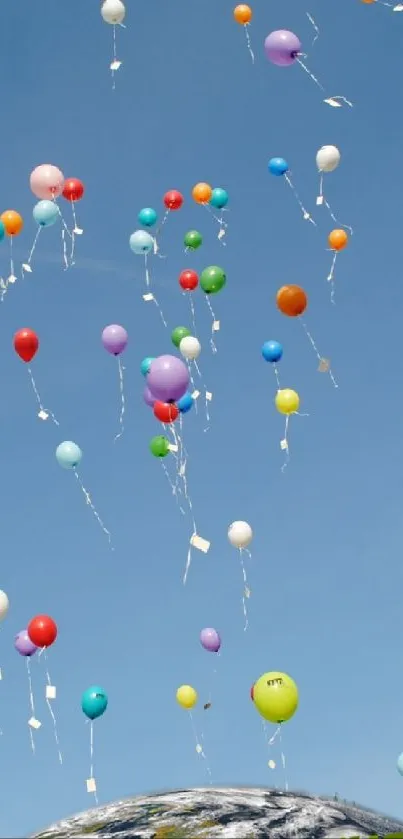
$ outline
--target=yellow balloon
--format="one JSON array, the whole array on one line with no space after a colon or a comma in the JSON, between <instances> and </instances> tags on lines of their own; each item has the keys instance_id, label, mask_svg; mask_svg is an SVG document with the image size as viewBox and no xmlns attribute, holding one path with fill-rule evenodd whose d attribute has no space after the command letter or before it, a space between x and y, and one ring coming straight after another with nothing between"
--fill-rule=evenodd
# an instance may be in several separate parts
<instances>
[{"instance_id":1,"label":"yellow balloon","mask_svg":"<svg viewBox=\"0 0 403 839\"><path fill-rule=\"evenodd\" d=\"M257 709L263 718L270 722L279 724L287 721L291 719L297 709L299 699L297 686L291 677L284 673L274 671L263 674L254 685L253 698L254 703Z\"/></svg>"},{"instance_id":2,"label":"yellow balloon","mask_svg":"<svg viewBox=\"0 0 403 839\"><path fill-rule=\"evenodd\" d=\"M278 390L275 399L275 405L280 414L289 415L298 411L300 404L300 399L298 394L295 390L287 389Z\"/></svg>"},{"instance_id":3,"label":"yellow balloon","mask_svg":"<svg viewBox=\"0 0 403 839\"><path fill-rule=\"evenodd\" d=\"M176 693L176 697L177 701L182 708L189 710L193 708L196 704L198 699L198 695L196 691L192 686L187 685L183 685L179 687Z\"/></svg>"}]
</instances>

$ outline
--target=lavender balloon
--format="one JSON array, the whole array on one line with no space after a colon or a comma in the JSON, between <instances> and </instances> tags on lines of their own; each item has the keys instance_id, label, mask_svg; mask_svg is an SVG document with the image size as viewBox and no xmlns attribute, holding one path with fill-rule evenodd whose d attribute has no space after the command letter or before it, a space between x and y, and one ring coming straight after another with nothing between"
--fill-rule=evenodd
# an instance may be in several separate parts
<instances>
[{"instance_id":1,"label":"lavender balloon","mask_svg":"<svg viewBox=\"0 0 403 839\"><path fill-rule=\"evenodd\" d=\"M153 407L156 401L156 399L153 395L147 385L144 389L143 394L143 398L145 402L149 407Z\"/></svg>"},{"instance_id":2,"label":"lavender balloon","mask_svg":"<svg viewBox=\"0 0 403 839\"><path fill-rule=\"evenodd\" d=\"M28 635L27 630L22 630L16 635L14 643L15 648L20 655L27 657L29 657L35 654L38 648L33 644Z\"/></svg>"},{"instance_id":3,"label":"lavender balloon","mask_svg":"<svg viewBox=\"0 0 403 839\"><path fill-rule=\"evenodd\" d=\"M189 387L190 375L187 366L177 357L170 355L162 355L152 361L147 377L147 384L151 392L156 399L165 402L176 401L182 397Z\"/></svg>"},{"instance_id":4,"label":"lavender balloon","mask_svg":"<svg viewBox=\"0 0 403 839\"><path fill-rule=\"evenodd\" d=\"M125 350L128 342L128 334L124 327L116 324L106 326L102 333L102 342L105 349L110 353L117 356Z\"/></svg>"},{"instance_id":5,"label":"lavender balloon","mask_svg":"<svg viewBox=\"0 0 403 839\"><path fill-rule=\"evenodd\" d=\"M301 50L302 46L300 40L293 32L286 30L278 30L272 32L266 37L264 45L266 56L272 63L278 66L289 66L293 64Z\"/></svg>"},{"instance_id":6,"label":"lavender balloon","mask_svg":"<svg viewBox=\"0 0 403 839\"><path fill-rule=\"evenodd\" d=\"M200 634L200 640L203 647L205 649L208 651L217 653L220 649L221 645L221 639L217 631L213 628L204 628Z\"/></svg>"}]
</instances>

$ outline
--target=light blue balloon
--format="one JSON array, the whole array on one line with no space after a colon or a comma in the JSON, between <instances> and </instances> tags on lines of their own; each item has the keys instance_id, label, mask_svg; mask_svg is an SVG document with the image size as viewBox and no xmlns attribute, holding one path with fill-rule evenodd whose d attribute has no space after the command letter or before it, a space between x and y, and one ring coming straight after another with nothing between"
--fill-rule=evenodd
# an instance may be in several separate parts
<instances>
[{"instance_id":1,"label":"light blue balloon","mask_svg":"<svg viewBox=\"0 0 403 839\"><path fill-rule=\"evenodd\" d=\"M4 223L0 220L0 242L4 239L6 232Z\"/></svg>"},{"instance_id":2,"label":"light blue balloon","mask_svg":"<svg viewBox=\"0 0 403 839\"><path fill-rule=\"evenodd\" d=\"M80 464L82 457L82 452L78 445L71 441L64 441L56 448L56 458L60 466L65 469L74 469Z\"/></svg>"},{"instance_id":3,"label":"light blue balloon","mask_svg":"<svg viewBox=\"0 0 403 839\"><path fill-rule=\"evenodd\" d=\"M228 193L223 189L218 187L212 190L212 193L209 204L217 209L222 209L228 204L229 198Z\"/></svg>"},{"instance_id":4,"label":"light blue balloon","mask_svg":"<svg viewBox=\"0 0 403 839\"><path fill-rule=\"evenodd\" d=\"M194 401L190 393L186 392L176 403L177 407L181 413L186 413L193 407Z\"/></svg>"},{"instance_id":5,"label":"light blue balloon","mask_svg":"<svg viewBox=\"0 0 403 839\"><path fill-rule=\"evenodd\" d=\"M151 365L155 358L151 357L145 357L141 363L140 368L141 372L143 376L147 376L149 372Z\"/></svg>"},{"instance_id":6,"label":"light blue balloon","mask_svg":"<svg viewBox=\"0 0 403 839\"><path fill-rule=\"evenodd\" d=\"M104 689L98 686L92 686L83 693L81 701L81 706L84 713L91 721L103 715L107 708L108 702L108 698Z\"/></svg>"},{"instance_id":7,"label":"light blue balloon","mask_svg":"<svg viewBox=\"0 0 403 839\"><path fill-rule=\"evenodd\" d=\"M149 253L153 249L154 245L154 240L152 236L147 232L142 230L138 230L131 234L129 242L131 250L137 255L145 255Z\"/></svg>"},{"instance_id":8,"label":"light blue balloon","mask_svg":"<svg viewBox=\"0 0 403 839\"><path fill-rule=\"evenodd\" d=\"M289 168L288 164L285 159L279 157L275 157L270 160L268 165L269 171L272 175L277 176L283 176L287 172Z\"/></svg>"},{"instance_id":9,"label":"light blue balloon","mask_svg":"<svg viewBox=\"0 0 403 839\"><path fill-rule=\"evenodd\" d=\"M151 227L156 224L157 219L157 215L156 211L152 208L147 207L140 210L138 216L138 220L140 224L147 227Z\"/></svg>"},{"instance_id":10,"label":"light blue balloon","mask_svg":"<svg viewBox=\"0 0 403 839\"><path fill-rule=\"evenodd\" d=\"M265 342L262 347L261 351L263 357L267 362L276 363L282 358L283 353L283 349L282 345L278 342L274 340L270 340Z\"/></svg>"},{"instance_id":11,"label":"light blue balloon","mask_svg":"<svg viewBox=\"0 0 403 839\"><path fill-rule=\"evenodd\" d=\"M49 227L56 223L60 217L60 212L56 203L50 200L41 200L34 206L33 213L34 220L42 227Z\"/></svg>"},{"instance_id":12,"label":"light blue balloon","mask_svg":"<svg viewBox=\"0 0 403 839\"><path fill-rule=\"evenodd\" d=\"M401 753L397 761L397 770L399 773L399 774L403 776L403 753Z\"/></svg>"}]
</instances>

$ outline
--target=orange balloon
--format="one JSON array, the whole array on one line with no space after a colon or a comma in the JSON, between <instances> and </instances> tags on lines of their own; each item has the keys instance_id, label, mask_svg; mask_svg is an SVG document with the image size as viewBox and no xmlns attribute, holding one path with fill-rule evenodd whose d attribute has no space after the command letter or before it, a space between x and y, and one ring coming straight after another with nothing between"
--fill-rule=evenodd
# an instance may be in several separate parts
<instances>
[{"instance_id":1,"label":"orange balloon","mask_svg":"<svg viewBox=\"0 0 403 839\"><path fill-rule=\"evenodd\" d=\"M8 210L1 214L0 218L4 225L6 232L8 236L13 236L18 235L21 231L23 227L23 220L20 214L13 210Z\"/></svg>"},{"instance_id":2,"label":"orange balloon","mask_svg":"<svg viewBox=\"0 0 403 839\"><path fill-rule=\"evenodd\" d=\"M276 298L277 307L283 314L292 317L297 317L304 313L308 303L307 296L303 288L297 285L285 285L278 290Z\"/></svg>"},{"instance_id":3,"label":"orange balloon","mask_svg":"<svg viewBox=\"0 0 403 839\"><path fill-rule=\"evenodd\" d=\"M375 0L363 0L361 1L367 4L371 4L375 2Z\"/></svg>"},{"instance_id":4,"label":"orange balloon","mask_svg":"<svg viewBox=\"0 0 403 839\"><path fill-rule=\"evenodd\" d=\"M235 7L233 13L235 21L240 24L245 25L251 22L252 16L252 9L248 5L244 4L240 4Z\"/></svg>"},{"instance_id":5,"label":"orange balloon","mask_svg":"<svg viewBox=\"0 0 403 839\"><path fill-rule=\"evenodd\" d=\"M210 185L204 182L200 182L193 187L192 192L192 196L196 203L201 204L208 204L209 201L212 195L212 189Z\"/></svg>"},{"instance_id":6,"label":"orange balloon","mask_svg":"<svg viewBox=\"0 0 403 839\"><path fill-rule=\"evenodd\" d=\"M345 248L348 243L348 235L345 230L341 229L335 229L328 235L328 243L330 248L335 251L340 251Z\"/></svg>"}]
</instances>

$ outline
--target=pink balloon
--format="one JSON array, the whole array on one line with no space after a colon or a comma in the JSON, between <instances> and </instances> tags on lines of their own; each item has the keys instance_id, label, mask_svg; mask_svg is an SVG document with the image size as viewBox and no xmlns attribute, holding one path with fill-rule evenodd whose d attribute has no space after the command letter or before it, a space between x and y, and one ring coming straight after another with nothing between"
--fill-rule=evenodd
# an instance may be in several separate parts
<instances>
[{"instance_id":1,"label":"pink balloon","mask_svg":"<svg viewBox=\"0 0 403 839\"><path fill-rule=\"evenodd\" d=\"M63 192L65 178L60 169L50 164L42 164L34 169L30 176L30 187L35 196L40 199L53 199L59 196Z\"/></svg>"}]
</instances>

